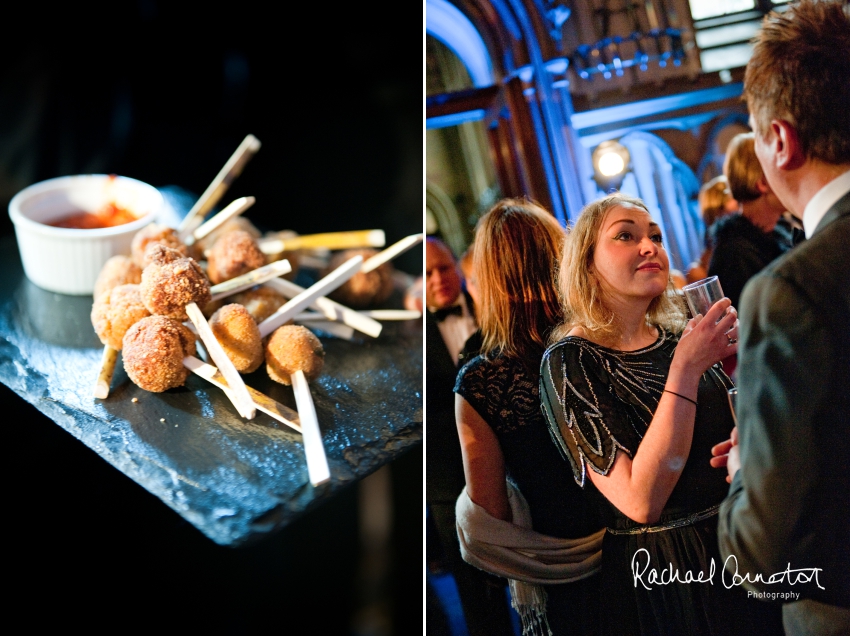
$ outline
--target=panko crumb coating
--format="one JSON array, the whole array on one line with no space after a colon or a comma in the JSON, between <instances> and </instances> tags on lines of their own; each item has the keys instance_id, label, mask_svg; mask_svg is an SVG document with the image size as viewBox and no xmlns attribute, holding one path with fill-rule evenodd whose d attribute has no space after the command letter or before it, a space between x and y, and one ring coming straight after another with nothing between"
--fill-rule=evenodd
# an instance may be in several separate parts
<instances>
[{"instance_id":1,"label":"panko crumb coating","mask_svg":"<svg viewBox=\"0 0 850 636\"><path fill-rule=\"evenodd\" d=\"M142 302L138 284L124 284L108 289L96 299L92 307L91 316L92 323L97 334L102 343L118 350L122 349L124 336L131 326L140 320L151 315Z\"/></svg>"},{"instance_id":2,"label":"panko crumb coating","mask_svg":"<svg viewBox=\"0 0 850 636\"><path fill-rule=\"evenodd\" d=\"M179 239L175 230L166 226L153 223L136 233L132 240L131 247L132 260L143 269L149 264L146 260L146 253L148 245L154 243L158 243L177 250L185 257L189 255L189 248Z\"/></svg>"},{"instance_id":3,"label":"panko crumb coating","mask_svg":"<svg viewBox=\"0 0 850 636\"><path fill-rule=\"evenodd\" d=\"M388 299L393 290L392 274L394 269L390 263L386 263L367 273L359 272L328 296L330 298L344 305L354 308L362 308L379 305ZM375 249L352 249L335 253L329 262L325 276L352 258L359 255L363 257L364 261L378 253Z\"/></svg>"},{"instance_id":4,"label":"panko crumb coating","mask_svg":"<svg viewBox=\"0 0 850 636\"><path fill-rule=\"evenodd\" d=\"M252 237L256 239L261 237L261 232L251 221L243 216L238 216L229 220L192 245L203 252L211 248L218 239L228 233L241 230L249 233Z\"/></svg>"},{"instance_id":5,"label":"panko crumb coating","mask_svg":"<svg viewBox=\"0 0 850 636\"><path fill-rule=\"evenodd\" d=\"M227 233L216 241L209 253L207 271L210 279L215 285L247 273L266 264L266 258L253 237L245 231L238 230Z\"/></svg>"},{"instance_id":6,"label":"panko crumb coating","mask_svg":"<svg viewBox=\"0 0 850 636\"><path fill-rule=\"evenodd\" d=\"M141 280L142 269L132 261L132 259L123 255L117 255L108 259L103 266L96 280L94 287L93 298L96 299L107 290L114 288L120 285L131 284L139 284Z\"/></svg>"},{"instance_id":7,"label":"panko crumb coating","mask_svg":"<svg viewBox=\"0 0 850 636\"><path fill-rule=\"evenodd\" d=\"M161 392L183 385L189 373L182 363L184 357L196 354L195 337L183 324L164 316L149 316L135 323L124 336L122 357L125 370L132 381L140 387L150 392Z\"/></svg>"},{"instance_id":8,"label":"panko crumb coating","mask_svg":"<svg viewBox=\"0 0 850 636\"><path fill-rule=\"evenodd\" d=\"M145 306L152 314L163 315L182 321L189 319L184 311L187 304L194 302L200 307L206 306L211 300L209 281L201 268L194 259L185 257L178 251L158 244L148 246L145 257L151 262L143 271L140 286L141 297Z\"/></svg>"},{"instance_id":9,"label":"panko crumb coating","mask_svg":"<svg viewBox=\"0 0 850 636\"><path fill-rule=\"evenodd\" d=\"M208 322L217 340L239 373L250 373L256 370L264 360L263 343L257 324L245 308L241 305L233 303L225 305L215 312Z\"/></svg>"},{"instance_id":10,"label":"panko crumb coating","mask_svg":"<svg viewBox=\"0 0 850 636\"><path fill-rule=\"evenodd\" d=\"M232 301L245 307L245 308L258 325L279 309L287 301L284 297L268 287L260 286L238 293L232 297Z\"/></svg>"},{"instance_id":11,"label":"panko crumb coating","mask_svg":"<svg viewBox=\"0 0 850 636\"><path fill-rule=\"evenodd\" d=\"M324 351L320 341L309 329L299 325L283 325L274 331L269 338L265 346L265 354L266 366L270 378L285 385L291 385L291 374L299 370L303 371L309 381L316 379L321 373L324 362Z\"/></svg>"}]
</instances>

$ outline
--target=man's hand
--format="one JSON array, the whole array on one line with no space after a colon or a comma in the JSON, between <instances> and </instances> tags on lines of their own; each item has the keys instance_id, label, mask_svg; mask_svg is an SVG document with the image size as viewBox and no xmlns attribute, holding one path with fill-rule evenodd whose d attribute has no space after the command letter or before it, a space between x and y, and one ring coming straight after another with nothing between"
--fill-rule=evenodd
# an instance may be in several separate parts
<instances>
[{"instance_id":1,"label":"man's hand","mask_svg":"<svg viewBox=\"0 0 850 636\"><path fill-rule=\"evenodd\" d=\"M731 433L730 439L724 441L711 448L712 457L710 461L710 466L717 468L726 467L728 472L726 479L727 483L731 483L733 477L740 468L740 459L738 445L738 434L737 427L734 427Z\"/></svg>"}]
</instances>

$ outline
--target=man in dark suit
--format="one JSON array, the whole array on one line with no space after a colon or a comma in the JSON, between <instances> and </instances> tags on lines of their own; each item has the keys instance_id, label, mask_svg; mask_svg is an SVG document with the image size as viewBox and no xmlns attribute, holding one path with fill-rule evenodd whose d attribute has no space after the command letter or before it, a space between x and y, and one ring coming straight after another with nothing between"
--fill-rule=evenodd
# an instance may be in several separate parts
<instances>
[{"instance_id":1,"label":"man in dark suit","mask_svg":"<svg viewBox=\"0 0 850 636\"><path fill-rule=\"evenodd\" d=\"M756 138L755 150L770 185L787 208L803 220L807 240L771 264L745 286L740 307L738 446L732 446L727 457L732 486L720 512L720 545L730 582L730 570L764 581L744 584L758 597L782 600L785 634L850 634L850 114L850 11L845 3L803 1L780 14L766 16L746 72L744 89Z\"/></svg>"},{"instance_id":2,"label":"man in dark suit","mask_svg":"<svg viewBox=\"0 0 850 636\"><path fill-rule=\"evenodd\" d=\"M448 247L438 239L428 236L426 243L425 289L426 363L426 502L446 563L455 579L470 635L493 636L512 633L505 593L506 582L476 569L462 560L455 523L455 503L465 483L461 450L455 421L453 389L459 368L464 362L462 351L467 340L476 330L472 300L464 289L457 262Z\"/></svg>"}]
</instances>

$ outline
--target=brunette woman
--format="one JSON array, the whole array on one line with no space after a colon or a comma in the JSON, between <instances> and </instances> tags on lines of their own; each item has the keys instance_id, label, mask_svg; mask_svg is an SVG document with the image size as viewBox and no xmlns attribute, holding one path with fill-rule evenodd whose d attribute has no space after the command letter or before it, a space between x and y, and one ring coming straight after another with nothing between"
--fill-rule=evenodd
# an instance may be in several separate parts
<instances>
[{"instance_id":1,"label":"brunette woman","mask_svg":"<svg viewBox=\"0 0 850 636\"><path fill-rule=\"evenodd\" d=\"M555 283L555 270L566 231L549 212L526 200L508 199L498 203L478 222L473 247L473 284L477 290L477 312L483 344L478 355L460 370L456 386L456 418L463 454L466 488L457 506L461 541L467 561L512 579L543 584L548 594L548 624L555 635L598 633L598 575L602 527L597 505L582 494L554 444L540 408L539 367L550 330L563 319ZM536 633L546 634L544 617L526 610L524 595L514 580L511 587L525 626ZM488 562L488 555L505 555L521 541L525 550ZM483 540L474 520L483 518L489 524ZM475 552L485 542L484 557ZM527 502L527 510L517 502Z\"/></svg>"}]
</instances>

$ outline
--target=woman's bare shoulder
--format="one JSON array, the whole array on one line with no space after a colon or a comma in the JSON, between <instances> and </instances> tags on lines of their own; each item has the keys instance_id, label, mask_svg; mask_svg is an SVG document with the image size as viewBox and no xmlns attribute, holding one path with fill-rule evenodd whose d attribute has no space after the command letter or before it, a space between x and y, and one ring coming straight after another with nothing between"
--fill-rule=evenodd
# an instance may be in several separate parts
<instances>
[{"instance_id":1,"label":"woman's bare shoulder","mask_svg":"<svg viewBox=\"0 0 850 636\"><path fill-rule=\"evenodd\" d=\"M585 339L588 339L586 330L581 325L576 325L567 333L567 337L577 337Z\"/></svg>"}]
</instances>

